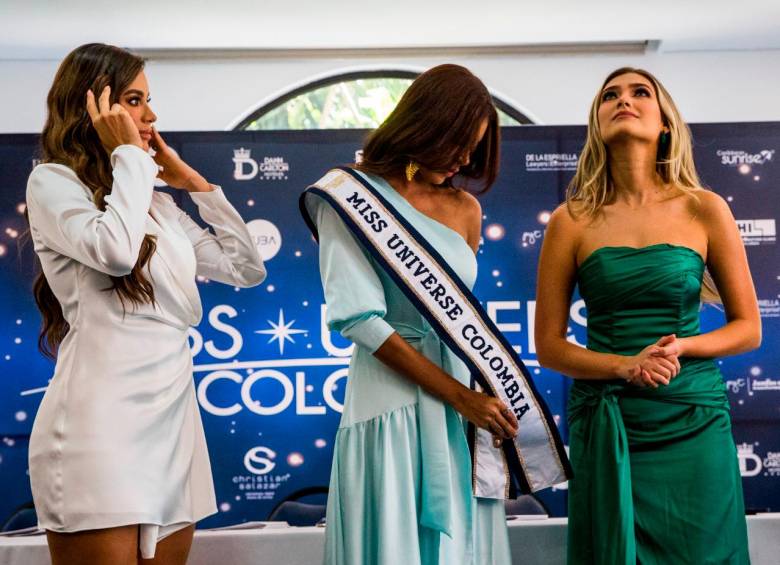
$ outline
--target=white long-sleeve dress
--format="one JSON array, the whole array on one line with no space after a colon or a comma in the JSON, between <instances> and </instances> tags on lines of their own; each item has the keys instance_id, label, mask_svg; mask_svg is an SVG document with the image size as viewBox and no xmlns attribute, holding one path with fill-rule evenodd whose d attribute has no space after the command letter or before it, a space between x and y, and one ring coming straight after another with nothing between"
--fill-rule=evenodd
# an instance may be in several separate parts
<instances>
[{"instance_id":1,"label":"white long-sleeve dress","mask_svg":"<svg viewBox=\"0 0 780 565\"><path fill-rule=\"evenodd\" d=\"M27 186L27 203L32 239L45 275L60 304L70 328L59 349L55 371L36 416L29 444L30 479L40 527L57 532L66 532L141 524L140 549L144 558L153 556L158 539L217 511L208 454L193 383L187 329L200 321L202 310L195 275L241 287L255 286L264 280L265 268L246 225L218 187L208 193L190 193L203 219L214 228L215 234L203 229L176 206L171 196L152 190L158 169L151 156L135 146L123 145L112 152L113 186L103 212L95 208L90 192L69 167L53 164L38 165L32 172ZM142 241L146 233L156 236L156 249L145 270L154 288L155 304L132 305L112 291L109 276L128 275L137 260Z\"/></svg>"}]
</instances>

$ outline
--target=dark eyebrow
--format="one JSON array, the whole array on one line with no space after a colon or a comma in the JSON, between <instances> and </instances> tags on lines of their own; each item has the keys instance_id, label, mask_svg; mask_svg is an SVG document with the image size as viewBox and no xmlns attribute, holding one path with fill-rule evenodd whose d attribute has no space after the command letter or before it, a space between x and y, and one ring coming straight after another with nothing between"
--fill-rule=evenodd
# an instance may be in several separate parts
<instances>
[{"instance_id":1,"label":"dark eyebrow","mask_svg":"<svg viewBox=\"0 0 780 565\"><path fill-rule=\"evenodd\" d=\"M140 90L134 89L130 90L128 90L122 95L126 96L133 95L137 95L142 97L144 96L144 92Z\"/></svg>"},{"instance_id":2,"label":"dark eyebrow","mask_svg":"<svg viewBox=\"0 0 780 565\"><path fill-rule=\"evenodd\" d=\"M633 83L628 85L629 87L634 88L640 87L651 88L652 90L652 87L646 83ZM616 90L620 87L617 85L615 85L610 87L605 88L602 92L606 92Z\"/></svg>"}]
</instances>

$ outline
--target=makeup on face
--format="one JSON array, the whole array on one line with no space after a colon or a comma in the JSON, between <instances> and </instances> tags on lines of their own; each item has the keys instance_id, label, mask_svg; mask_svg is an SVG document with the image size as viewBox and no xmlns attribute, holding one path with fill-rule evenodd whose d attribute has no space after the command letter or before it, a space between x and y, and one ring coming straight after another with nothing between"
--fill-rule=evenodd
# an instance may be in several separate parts
<instances>
[{"instance_id":1,"label":"makeup on face","mask_svg":"<svg viewBox=\"0 0 780 565\"><path fill-rule=\"evenodd\" d=\"M152 126L157 118L150 106L151 98L148 93L148 84L144 73L141 71L120 97L120 104L127 110L138 130L145 149L148 149L152 136Z\"/></svg>"}]
</instances>

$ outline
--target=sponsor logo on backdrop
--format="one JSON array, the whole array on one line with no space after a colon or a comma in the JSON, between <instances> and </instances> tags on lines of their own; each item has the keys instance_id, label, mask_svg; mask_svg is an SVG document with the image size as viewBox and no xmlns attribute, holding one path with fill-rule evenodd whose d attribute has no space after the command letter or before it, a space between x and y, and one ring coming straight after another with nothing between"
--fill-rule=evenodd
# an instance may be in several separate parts
<instances>
[{"instance_id":1,"label":"sponsor logo on backdrop","mask_svg":"<svg viewBox=\"0 0 780 565\"><path fill-rule=\"evenodd\" d=\"M276 490L290 479L290 473L280 474L270 474L276 466L275 460L277 456L276 452L266 446L257 446L248 450L244 456L244 465L247 471L252 474L246 475L242 474L233 476L232 481L238 492L238 500L242 497L247 500L273 500L276 494ZM288 458L289 463L296 454L292 453Z\"/></svg>"},{"instance_id":2,"label":"sponsor logo on backdrop","mask_svg":"<svg viewBox=\"0 0 780 565\"><path fill-rule=\"evenodd\" d=\"M747 246L752 246L770 243L771 244L776 243L776 223L775 219L745 219L741 220L736 220L743 242Z\"/></svg>"},{"instance_id":3,"label":"sponsor logo on backdrop","mask_svg":"<svg viewBox=\"0 0 780 565\"><path fill-rule=\"evenodd\" d=\"M247 227L254 241L263 260L268 261L277 255L282 245L282 239L280 231L272 222L262 219L257 219L247 222Z\"/></svg>"},{"instance_id":4,"label":"sponsor logo on backdrop","mask_svg":"<svg viewBox=\"0 0 780 565\"><path fill-rule=\"evenodd\" d=\"M753 393L759 392L780 391L780 380L776 379L766 378L761 379L752 379L752 389Z\"/></svg>"},{"instance_id":5,"label":"sponsor logo on backdrop","mask_svg":"<svg viewBox=\"0 0 780 565\"><path fill-rule=\"evenodd\" d=\"M578 158L578 153L526 153L525 160L526 171L536 172L559 171L575 171L577 166Z\"/></svg>"},{"instance_id":6,"label":"sponsor logo on backdrop","mask_svg":"<svg viewBox=\"0 0 780 565\"><path fill-rule=\"evenodd\" d=\"M746 388L748 384L748 380L745 378L740 378L736 379L726 380L726 386L728 391L734 394L739 394L742 390ZM752 391L748 393L752 395Z\"/></svg>"},{"instance_id":7,"label":"sponsor logo on backdrop","mask_svg":"<svg viewBox=\"0 0 780 565\"><path fill-rule=\"evenodd\" d=\"M750 368L750 376L729 379L725 381L727 391L738 396L743 390L747 392L748 396L752 396L757 393L772 392L776 392L780 391L780 380L762 376L762 368L755 366Z\"/></svg>"},{"instance_id":8,"label":"sponsor logo on backdrop","mask_svg":"<svg viewBox=\"0 0 780 565\"><path fill-rule=\"evenodd\" d=\"M755 453L755 444L742 443L737 445L737 452L741 477L753 477L759 475L763 468L763 461L759 454Z\"/></svg>"},{"instance_id":9,"label":"sponsor logo on backdrop","mask_svg":"<svg viewBox=\"0 0 780 565\"><path fill-rule=\"evenodd\" d=\"M742 477L754 477L760 475L772 477L780 477L780 452L768 451L763 458L761 454L758 450L758 442L754 443L747 443L737 444L737 448L740 472Z\"/></svg>"},{"instance_id":10,"label":"sponsor logo on backdrop","mask_svg":"<svg viewBox=\"0 0 780 565\"><path fill-rule=\"evenodd\" d=\"M772 477L776 477L780 476L780 452L773 452L769 451L764 459L763 464L767 474Z\"/></svg>"},{"instance_id":11,"label":"sponsor logo on backdrop","mask_svg":"<svg viewBox=\"0 0 780 565\"><path fill-rule=\"evenodd\" d=\"M256 475L265 475L274 469L277 464L273 461L276 457L276 453L269 448L261 446L254 447L247 451L244 457L244 465L248 471Z\"/></svg>"},{"instance_id":12,"label":"sponsor logo on backdrop","mask_svg":"<svg viewBox=\"0 0 780 565\"><path fill-rule=\"evenodd\" d=\"M775 153L775 149L766 149L753 153L742 150L725 150L721 149L716 152L717 156L721 158L721 164L725 166L736 167L740 167L740 172L744 172L744 166L748 167L745 173L750 172L749 166L756 165L762 165L773 160Z\"/></svg>"},{"instance_id":13,"label":"sponsor logo on backdrop","mask_svg":"<svg viewBox=\"0 0 780 565\"><path fill-rule=\"evenodd\" d=\"M252 158L251 153L251 149L242 148L234 149L234 155L233 159L234 167L233 178L238 181L245 181L254 179L259 176L260 180L286 180L290 169L289 163L285 161L283 157L277 156L272 157L266 156L259 162Z\"/></svg>"},{"instance_id":14,"label":"sponsor logo on backdrop","mask_svg":"<svg viewBox=\"0 0 780 565\"><path fill-rule=\"evenodd\" d=\"M775 318L780 317L780 300L776 299L759 299L758 302L761 318Z\"/></svg>"},{"instance_id":15,"label":"sponsor logo on backdrop","mask_svg":"<svg viewBox=\"0 0 780 565\"><path fill-rule=\"evenodd\" d=\"M541 238L543 234L542 230L534 230L532 231L523 231L521 239L521 243L523 247L534 246Z\"/></svg>"}]
</instances>

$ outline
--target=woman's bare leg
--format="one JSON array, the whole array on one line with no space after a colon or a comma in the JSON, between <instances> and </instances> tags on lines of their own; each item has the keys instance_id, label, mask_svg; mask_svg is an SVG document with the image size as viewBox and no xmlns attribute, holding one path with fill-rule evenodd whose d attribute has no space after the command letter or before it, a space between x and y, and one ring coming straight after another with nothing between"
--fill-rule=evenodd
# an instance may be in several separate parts
<instances>
[{"instance_id":1,"label":"woman's bare leg","mask_svg":"<svg viewBox=\"0 0 780 565\"><path fill-rule=\"evenodd\" d=\"M157 544L154 559L139 559L139 564L146 565L185 565L189 553L193 538L195 526L190 525L166 537Z\"/></svg>"},{"instance_id":2,"label":"woman's bare leg","mask_svg":"<svg viewBox=\"0 0 780 565\"><path fill-rule=\"evenodd\" d=\"M53 565L137 565L138 543L138 525L131 525L112 528L100 529L69 533L59 533L46 530L47 539Z\"/></svg>"}]
</instances>

